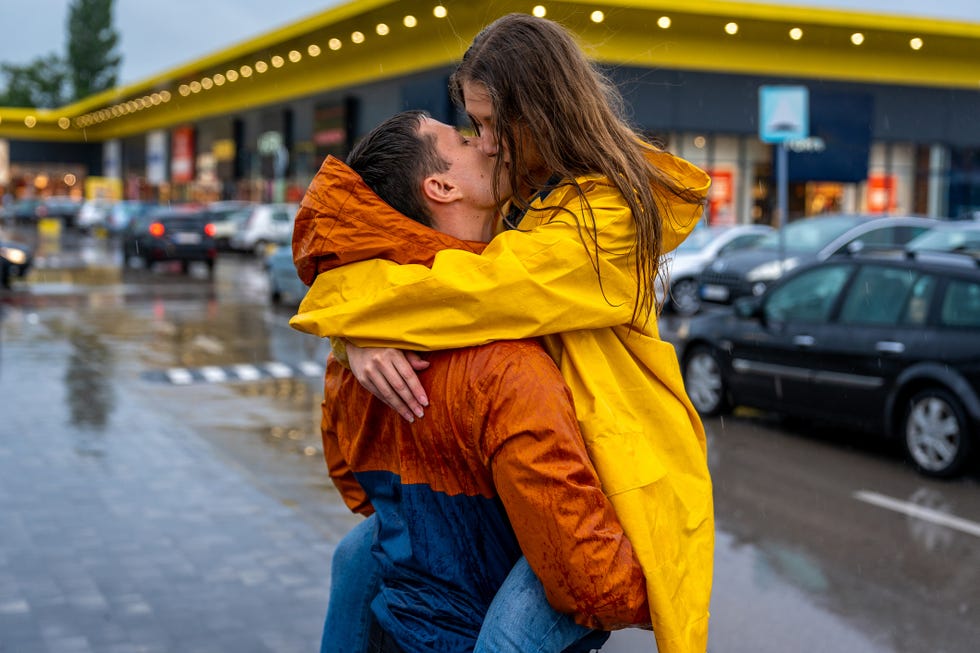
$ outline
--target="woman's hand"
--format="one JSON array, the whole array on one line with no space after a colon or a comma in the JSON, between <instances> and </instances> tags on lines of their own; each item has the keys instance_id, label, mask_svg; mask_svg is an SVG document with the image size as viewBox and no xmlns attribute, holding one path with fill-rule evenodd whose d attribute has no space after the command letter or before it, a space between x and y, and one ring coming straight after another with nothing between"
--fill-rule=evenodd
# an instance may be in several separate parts
<instances>
[{"instance_id":1,"label":"woman's hand","mask_svg":"<svg viewBox=\"0 0 980 653\"><path fill-rule=\"evenodd\" d=\"M346 350L350 368L361 385L396 411L409 422L424 415L424 407L428 406L428 400L416 373L427 368L430 364L416 352L387 348L362 348L348 342Z\"/></svg>"}]
</instances>

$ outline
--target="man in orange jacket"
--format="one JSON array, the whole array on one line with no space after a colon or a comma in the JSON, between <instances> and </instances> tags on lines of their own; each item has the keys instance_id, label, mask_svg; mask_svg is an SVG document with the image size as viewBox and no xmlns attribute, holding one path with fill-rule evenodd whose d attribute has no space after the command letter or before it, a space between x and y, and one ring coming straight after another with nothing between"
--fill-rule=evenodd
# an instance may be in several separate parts
<instances>
[{"instance_id":1,"label":"man in orange jacket","mask_svg":"<svg viewBox=\"0 0 980 653\"><path fill-rule=\"evenodd\" d=\"M569 391L552 360L535 340L502 342L430 354L422 381L431 400L426 418L409 423L361 387L349 371L331 358L325 381L322 426L325 452L331 476L352 510L373 516L372 554L381 582L371 607L375 621L373 651L472 650L492 600L522 553L542 585L550 605L585 627L603 630L650 623L644 575L584 448ZM351 260L378 257L395 250L424 264L447 247L477 251L494 233L496 214L491 186L492 162L452 127L410 111L388 120L361 141L349 158L350 167L329 157L308 190L297 220L297 233L303 229L304 212L356 211L359 219L340 221L329 236L345 244L335 248ZM329 613L321 650L341 650L350 645L333 634ZM416 221L395 215L381 198ZM330 611L351 607L337 604L333 596ZM574 637L589 633L580 627Z\"/></svg>"}]
</instances>

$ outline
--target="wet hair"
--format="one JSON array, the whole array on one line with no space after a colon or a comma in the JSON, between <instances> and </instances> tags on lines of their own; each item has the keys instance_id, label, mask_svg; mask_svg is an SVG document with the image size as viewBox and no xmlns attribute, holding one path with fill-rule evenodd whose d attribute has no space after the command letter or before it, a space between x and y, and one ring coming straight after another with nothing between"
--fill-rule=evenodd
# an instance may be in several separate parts
<instances>
[{"instance_id":1,"label":"wet hair","mask_svg":"<svg viewBox=\"0 0 980 653\"><path fill-rule=\"evenodd\" d=\"M510 188L540 188L541 182L528 167L529 148L536 148L549 173L576 187L586 208L585 224L580 223L583 241L597 274L599 253L594 218L583 189L574 181L577 176L600 174L616 185L632 212L637 235L633 255L637 287L632 323L645 322L657 307L654 279L661 265L663 221L672 220L666 199L672 194L697 205L702 199L649 164L644 155L655 147L641 139L624 118L624 102L618 90L587 58L570 32L556 22L523 14L509 14L493 22L478 34L450 79L450 92L455 103L464 108L463 83L481 83L489 94L493 113L492 128L499 146L510 152L510 167L505 171L503 157L496 157L494 191L500 200L499 175L509 174ZM529 198L515 196L512 201L523 210L529 209Z\"/></svg>"},{"instance_id":2,"label":"wet hair","mask_svg":"<svg viewBox=\"0 0 980 653\"><path fill-rule=\"evenodd\" d=\"M391 117L373 129L359 141L348 156L346 162L382 200L404 215L417 221L426 226L432 226L432 217L422 191L422 182L427 176L448 170L450 165L437 152L434 136L419 132L424 121L430 115L423 111L405 111Z\"/></svg>"}]
</instances>

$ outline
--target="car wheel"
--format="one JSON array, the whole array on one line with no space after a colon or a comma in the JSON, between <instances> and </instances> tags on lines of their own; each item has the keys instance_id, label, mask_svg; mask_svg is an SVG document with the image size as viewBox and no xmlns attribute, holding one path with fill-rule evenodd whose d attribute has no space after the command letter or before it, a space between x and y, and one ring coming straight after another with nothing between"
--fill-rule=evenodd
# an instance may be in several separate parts
<instances>
[{"instance_id":1,"label":"car wheel","mask_svg":"<svg viewBox=\"0 0 980 653\"><path fill-rule=\"evenodd\" d=\"M206 262L207 274L208 280L213 280L215 272L215 259L209 259Z\"/></svg>"},{"instance_id":2,"label":"car wheel","mask_svg":"<svg viewBox=\"0 0 980 653\"><path fill-rule=\"evenodd\" d=\"M707 416L719 415L727 411L729 407L727 389L720 362L714 352L706 346L697 346L686 359L684 370L684 381L687 392L694 406L700 414Z\"/></svg>"},{"instance_id":3,"label":"car wheel","mask_svg":"<svg viewBox=\"0 0 980 653\"><path fill-rule=\"evenodd\" d=\"M700 309L701 303L699 293L699 284L697 280L692 278L678 279L678 281L671 285L670 296L670 304L674 312L683 316L688 316L696 314Z\"/></svg>"},{"instance_id":4,"label":"car wheel","mask_svg":"<svg viewBox=\"0 0 980 653\"><path fill-rule=\"evenodd\" d=\"M901 428L904 436L906 451L912 463L925 475L940 478L948 478L957 475L967 463L973 445L965 412L960 401L951 393L941 388L931 388L919 392L913 396L903 417Z\"/></svg>"},{"instance_id":5,"label":"car wheel","mask_svg":"<svg viewBox=\"0 0 980 653\"><path fill-rule=\"evenodd\" d=\"M190 271L190 262L186 260L182 260L180 263L180 270L183 275L188 275Z\"/></svg>"},{"instance_id":6,"label":"car wheel","mask_svg":"<svg viewBox=\"0 0 980 653\"><path fill-rule=\"evenodd\" d=\"M258 240L255 244L253 249L253 253L258 257L263 258L266 256L268 248L268 243L264 240Z\"/></svg>"}]
</instances>

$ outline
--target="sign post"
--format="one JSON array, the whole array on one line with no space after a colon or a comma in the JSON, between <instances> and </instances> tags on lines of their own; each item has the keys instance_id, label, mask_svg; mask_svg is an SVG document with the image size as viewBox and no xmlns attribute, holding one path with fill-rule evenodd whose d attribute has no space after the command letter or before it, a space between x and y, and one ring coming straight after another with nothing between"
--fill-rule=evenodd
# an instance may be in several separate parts
<instances>
[{"instance_id":1,"label":"sign post","mask_svg":"<svg viewBox=\"0 0 980 653\"><path fill-rule=\"evenodd\" d=\"M788 141L801 140L809 137L809 96L807 86L760 86L759 91L759 136L762 141L776 145L776 164L780 261L781 269L785 262L785 237L783 228L787 222L788 208L788 157L786 145Z\"/></svg>"}]
</instances>

